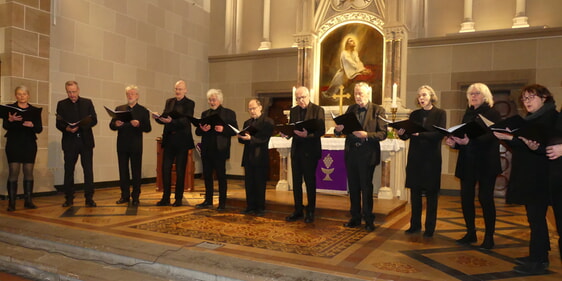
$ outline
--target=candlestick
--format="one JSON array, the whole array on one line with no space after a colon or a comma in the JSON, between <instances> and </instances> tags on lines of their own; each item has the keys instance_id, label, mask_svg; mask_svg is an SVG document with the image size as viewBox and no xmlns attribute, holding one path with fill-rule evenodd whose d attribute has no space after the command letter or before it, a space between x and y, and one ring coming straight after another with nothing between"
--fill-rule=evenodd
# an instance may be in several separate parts
<instances>
[{"instance_id":1,"label":"candlestick","mask_svg":"<svg viewBox=\"0 0 562 281\"><path fill-rule=\"evenodd\" d=\"M392 93L391 108L397 108L397 85L395 82L392 87Z\"/></svg>"}]
</instances>

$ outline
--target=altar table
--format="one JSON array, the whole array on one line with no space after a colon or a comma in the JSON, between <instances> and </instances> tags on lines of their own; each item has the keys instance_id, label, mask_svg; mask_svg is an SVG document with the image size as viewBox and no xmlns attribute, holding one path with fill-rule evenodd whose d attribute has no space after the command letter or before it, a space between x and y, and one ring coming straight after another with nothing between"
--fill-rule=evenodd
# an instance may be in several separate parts
<instances>
[{"instance_id":1,"label":"altar table","mask_svg":"<svg viewBox=\"0 0 562 281\"><path fill-rule=\"evenodd\" d=\"M322 157L319 161L316 173L317 181L317 189L319 192L342 193L347 193L347 183L344 159L344 150L345 138L321 138L322 146ZM393 197L402 197L408 194L404 190L406 156L404 141L397 139L387 139L381 142L381 164L384 161L389 161L390 177L387 181L392 192ZM277 185L277 190L292 190L292 179L290 155L291 140L279 137L271 137L269 144L270 149L276 148L279 151L281 160L280 171L280 179ZM381 169L383 165L378 165L375 170L373 182L375 193L377 193L381 186Z\"/></svg>"}]
</instances>

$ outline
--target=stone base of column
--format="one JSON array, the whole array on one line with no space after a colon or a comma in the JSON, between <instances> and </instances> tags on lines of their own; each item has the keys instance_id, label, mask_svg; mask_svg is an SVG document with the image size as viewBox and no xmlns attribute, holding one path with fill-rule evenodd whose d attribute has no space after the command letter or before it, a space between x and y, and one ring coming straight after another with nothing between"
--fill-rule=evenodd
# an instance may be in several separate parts
<instances>
[{"instance_id":1,"label":"stone base of column","mask_svg":"<svg viewBox=\"0 0 562 281\"><path fill-rule=\"evenodd\" d=\"M466 32L474 32L475 30L475 22L471 21L467 21L469 22L465 22L461 23L461 28L459 32L461 33Z\"/></svg>"},{"instance_id":2,"label":"stone base of column","mask_svg":"<svg viewBox=\"0 0 562 281\"><path fill-rule=\"evenodd\" d=\"M269 41L262 41L259 46L258 50L267 50L271 49L271 42Z\"/></svg>"},{"instance_id":3,"label":"stone base of column","mask_svg":"<svg viewBox=\"0 0 562 281\"><path fill-rule=\"evenodd\" d=\"M528 17L523 16L521 17L517 17L513 18L513 23L512 28L522 28L529 27L528 21Z\"/></svg>"}]
</instances>

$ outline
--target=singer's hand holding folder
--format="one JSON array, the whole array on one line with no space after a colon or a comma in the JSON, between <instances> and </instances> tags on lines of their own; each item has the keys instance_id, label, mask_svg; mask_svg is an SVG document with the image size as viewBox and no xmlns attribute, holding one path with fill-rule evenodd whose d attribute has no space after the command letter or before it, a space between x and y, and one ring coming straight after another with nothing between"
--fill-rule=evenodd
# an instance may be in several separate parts
<instances>
[{"instance_id":1,"label":"singer's hand holding folder","mask_svg":"<svg viewBox=\"0 0 562 281\"><path fill-rule=\"evenodd\" d=\"M22 121L31 121L35 120L40 117L42 110L42 108L36 108L38 107L31 108L31 107L24 109L10 105L0 105L0 118L8 118L8 114L12 114L17 113L15 114L22 117Z\"/></svg>"},{"instance_id":2,"label":"singer's hand holding folder","mask_svg":"<svg viewBox=\"0 0 562 281\"><path fill-rule=\"evenodd\" d=\"M132 115L130 111L120 111L112 110L109 108L105 106L104 107L105 109L110 116L114 119L124 122L130 122L132 119Z\"/></svg>"},{"instance_id":3,"label":"singer's hand holding folder","mask_svg":"<svg viewBox=\"0 0 562 281\"><path fill-rule=\"evenodd\" d=\"M393 122L390 120L386 119L379 115L379 118L389 124L387 125L397 130L404 129L406 134L411 134L416 133L423 132L427 131L424 127L414 122L409 119Z\"/></svg>"},{"instance_id":4,"label":"singer's hand holding folder","mask_svg":"<svg viewBox=\"0 0 562 281\"><path fill-rule=\"evenodd\" d=\"M364 130L353 112L348 112L348 113L335 117L333 113L332 114L333 119L337 125L344 125L344 128L341 133L347 135L352 134L353 131L362 131Z\"/></svg>"},{"instance_id":5,"label":"singer's hand holding folder","mask_svg":"<svg viewBox=\"0 0 562 281\"><path fill-rule=\"evenodd\" d=\"M286 124L280 124L276 125L276 130L277 130L285 135L290 136L290 137L294 136L294 130L302 131L305 129L310 132L313 131L317 130L319 125L320 120L316 119L309 119L309 120L294 122L296 123Z\"/></svg>"}]
</instances>

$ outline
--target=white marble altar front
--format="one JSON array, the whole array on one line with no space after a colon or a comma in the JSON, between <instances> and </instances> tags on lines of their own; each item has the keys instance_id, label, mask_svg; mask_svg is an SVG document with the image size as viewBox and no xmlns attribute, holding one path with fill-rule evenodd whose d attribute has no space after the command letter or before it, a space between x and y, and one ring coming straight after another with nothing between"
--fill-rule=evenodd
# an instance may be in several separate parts
<instances>
[{"instance_id":1,"label":"white marble altar front","mask_svg":"<svg viewBox=\"0 0 562 281\"><path fill-rule=\"evenodd\" d=\"M398 139L387 139L381 142L381 162L386 161L390 161L390 184L391 198L399 197L404 200L408 199L408 193L404 189L405 176L406 154L405 147L405 142ZM277 185L277 190L292 190L292 179L290 155L291 140L280 137L271 137L269 144L270 149L276 148L279 151L281 160L280 169L280 179ZM322 150L344 150L345 138L335 138L322 138ZM378 193L381 188L381 164L375 170L373 182L375 193Z\"/></svg>"}]
</instances>

